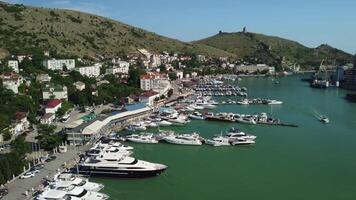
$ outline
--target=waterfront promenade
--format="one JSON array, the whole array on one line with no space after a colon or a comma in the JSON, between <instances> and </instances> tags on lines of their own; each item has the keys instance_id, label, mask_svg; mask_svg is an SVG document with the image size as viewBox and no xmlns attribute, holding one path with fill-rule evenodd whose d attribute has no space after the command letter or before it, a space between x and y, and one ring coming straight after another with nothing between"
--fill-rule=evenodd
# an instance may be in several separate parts
<instances>
[{"instance_id":1,"label":"waterfront promenade","mask_svg":"<svg viewBox=\"0 0 356 200\"><path fill-rule=\"evenodd\" d=\"M68 146L68 151L64 153L56 153L55 156L57 157L54 161L44 163L44 168L40 170L41 171L34 176L36 177L25 179L20 179L18 178L9 183L7 187L9 192L3 199L6 200L13 200L32 199L31 192L27 193L30 195L26 196L24 192L33 190L32 189L36 190L40 186L43 179L48 178L52 178L59 168L61 170L65 168L63 163L67 163L67 167L75 165L75 159L78 158L78 154L82 153L86 150L92 146L89 144L78 148L75 151L74 146Z\"/></svg>"}]
</instances>

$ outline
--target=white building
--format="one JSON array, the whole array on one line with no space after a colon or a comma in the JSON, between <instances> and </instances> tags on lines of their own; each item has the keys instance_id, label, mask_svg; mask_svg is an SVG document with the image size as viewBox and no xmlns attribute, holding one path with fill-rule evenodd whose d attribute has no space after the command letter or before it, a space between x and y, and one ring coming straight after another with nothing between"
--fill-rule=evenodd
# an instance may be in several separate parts
<instances>
[{"instance_id":1,"label":"white building","mask_svg":"<svg viewBox=\"0 0 356 200\"><path fill-rule=\"evenodd\" d=\"M139 96L139 102L145 104L149 106L153 106L154 102L155 99L160 97L158 93L154 91L150 90L151 91L146 91Z\"/></svg>"},{"instance_id":2,"label":"white building","mask_svg":"<svg viewBox=\"0 0 356 200\"><path fill-rule=\"evenodd\" d=\"M261 72L265 71L266 73L273 74L275 73L275 67L272 67L265 64L259 64L255 65L243 65L237 66L235 67L236 71L251 73L259 71L260 72Z\"/></svg>"},{"instance_id":3,"label":"white building","mask_svg":"<svg viewBox=\"0 0 356 200\"><path fill-rule=\"evenodd\" d=\"M51 84L46 84L42 90L42 94L43 100L55 99L59 99L66 100L68 99L67 88L66 86L57 85L53 84L49 83Z\"/></svg>"},{"instance_id":4,"label":"white building","mask_svg":"<svg viewBox=\"0 0 356 200\"><path fill-rule=\"evenodd\" d=\"M51 77L47 74L38 74L36 77L36 81L40 82L41 83L50 82L51 81Z\"/></svg>"},{"instance_id":5,"label":"white building","mask_svg":"<svg viewBox=\"0 0 356 200\"><path fill-rule=\"evenodd\" d=\"M130 73L129 72L130 63L125 61L115 61L117 62L113 63L114 65L106 70L106 74L110 74L117 75L126 76Z\"/></svg>"},{"instance_id":6,"label":"white building","mask_svg":"<svg viewBox=\"0 0 356 200\"><path fill-rule=\"evenodd\" d=\"M51 60L44 60L42 65L48 69L53 70L58 70L62 71L64 70L64 66L67 70L73 70L75 67L75 60L73 59L57 59L59 60L53 59L49 59Z\"/></svg>"},{"instance_id":7,"label":"white building","mask_svg":"<svg viewBox=\"0 0 356 200\"><path fill-rule=\"evenodd\" d=\"M181 71L177 70L176 73L177 79L181 79L184 78L183 71Z\"/></svg>"},{"instance_id":8,"label":"white building","mask_svg":"<svg viewBox=\"0 0 356 200\"><path fill-rule=\"evenodd\" d=\"M53 123L55 119L55 114L53 113L47 113L45 114L41 117L40 122L41 124L45 124L49 125Z\"/></svg>"},{"instance_id":9,"label":"white building","mask_svg":"<svg viewBox=\"0 0 356 200\"><path fill-rule=\"evenodd\" d=\"M52 99L51 101L50 99L46 105L45 109L45 113L51 113L55 114L58 110L59 109L60 109L62 105L62 101L59 99Z\"/></svg>"},{"instance_id":10,"label":"white building","mask_svg":"<svg viewBox=\"0 0 356 200\"><path fill-rule=\"evenodd\" d=\"M19 73L19 62L16 60L9 60L8 63L8 67L10 67L14 72Z\"/></svg>"},{"instance_id":11,"label":"white building","mask_svg":"<svg viewBox=\"0 0 356 200\"><path fill-rule=\"evenodd\" d=\"M91 66L84 66L76 68L75 70L79 72L81 75L89 77L98 77L100 74L100 69L102 66L102 64L97 63Z\"/></svg>"},{"instance_id":12,"label":"white building","mask_svg":"<svg viewBox=\"0 0 356 200\"><path fill-rule=\"evenodd\" d=\"M171 85L168 79L166 74L156 73L150 72L146 74L141 76L140 79L140 88L145 91L153 90L161 95L163 95L167 94L168 90L171 89Z\"/></svg>"},{"instance_id":13,"label":"white building","mask_svg":"<svg viewBox=\"0 0 356 200\"><path fill-rule=\"evenodd\" d=\"M4 87L11 90L16 94L18 94L18 88L23 82L23 78L19 74L12 72L6 72L0 75L0 76L2 79L2 83Z\"/></svg>"},{"instance_id":14,"label":"white building","mask_svg":"<svg viewBox=\"0 0 356 200\"><path fill-rule=\"evenodd\" d=\"M25 131L29 128L30 124L27 118L27 113L21 112L16 112L15 115L15 121L12 123L10 132L12 133L14 137L16 137Z\"/></svg>"},{"instance_id":15,"label":"white building","mask_svg":"<svg viewBox=\"0 0 356 200\"><path fill-rule=\"evenodd\" d=\"M82 81L78 81L72 84L76 87L77 90L81 91L85 89L85 83L81 82Z\"/></svg>"}]
</instances>

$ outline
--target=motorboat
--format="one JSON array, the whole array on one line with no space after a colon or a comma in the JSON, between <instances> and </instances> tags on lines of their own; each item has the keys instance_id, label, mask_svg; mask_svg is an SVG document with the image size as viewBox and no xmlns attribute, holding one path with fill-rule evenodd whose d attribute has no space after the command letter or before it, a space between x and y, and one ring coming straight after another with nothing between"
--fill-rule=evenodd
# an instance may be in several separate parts
<instances>
[{"instance_id":1,"label":"motorboat","mask_svg":"<svg viewBox=\"0 0 356 200\"><path fill-rule=\"evenodd\" d=\"M284 103L282 101L274 100L267 100L267 104L270 105L279 105Z\"/></svg>"},{"instance_id":2,"label":"motorboat","mask_svg":"<svg viewBox=\"0 0 356 200\"><path fill-rule=\"evenodd\" d=\"M158 141L154 136L153 134L140 134L142 135L136 134L132 134L134 135L130 135L126 137L128 141L138 143L153 144L158 143Z\"/></svg>"},{"instance_id":3,"label":"motorboat","mask_svg":"<svg viewBox=\"0 0 356 200\"><path fill-rule=\"evenodd\" d=\"M248 145L255 144L255 141L253 140L251 140L239 138L238 139L234 139L236 140L232 141L231 145L232 144L233 146L238 145Z\"/></svg>"},{"instance_id":4,"label":"motorboat","mask_svg":"<svg viewBox=\"0 0 356 200\"><path fill-rule=\"evenodd\" d=\"M109 147L115 147L121 150L133 150L134 148L130 146L125 145L119 142L106 142L102 141L100 142L96 144L95 144L93 148L97 148L101 149Z\"/></svg>"},{"instance_id":5,"label":"motorboat","mask_svg":"<svg viewBox=\"0 0 356 200\"><path fill-rule=\"evenodd\" d=\"M231 146L230 141L231 140L227 137L221 136L216 136L212 138L205 141L206 144L216 146Z\"/></svg>"},{"instance_id":6,"label":"motorboat","mask_svg":"<svg viewBox=\"0 0 356 200\"><path fill-rule=\"evenodd\" d=\"M320 119L320 121L326 124L330 122L330 121L326 116L322 116Z\"/></svg>"},{"instance_id":7,"label":"motorboat","mask_svg":"<svg viewBox=\"0 0 356 200\"><path fill-rule=\"evenodd\" d=\"M191 105L192 108L194 108L194 110L202 110L205 108L203 106L197 105Z\"/></svg>"},{"instance_id":8,"label":"motorboat","mask_svg":"<svg viewBox=\"0 0 356 200\"><path fill-rule=\"evenodd\" d=\"M133 154L133 152L125 149L121 149L116 147L112 147L108 146L109 147L99 148L93 148L89 149L86 153L87 156L96 156L103 152L112 153L118 153L122 155L129 156Z\"/></svg>"},{"instance_id":9,"label":"motorboat","mask_svg":"<svg viewBox=\"0 0 356 200\"><path fill-rule=\"evenodd\" d=\"M161 121L156 122L158 126L170 126L173 124L170 122L165 120L161 120Z\"/></svg>"},{"instance_id":10,"label":"motorboat","mask_svg":"<svg viewBox=\"0 0 356 200\"><path fill-rule=\"evenodd\" d=\"M70 200L80 200L82 199L78 197L72 197L65 192L65 191L49 189L47 188L36 196L33 198L36 200Z\"/></svg>"},{"instance_id":11,"label":"motorboat","mask_svg":"<svg viewBox=\"0 0 356 200\"><path fill-rule=\"evenodd\" d=\"M151 122L146 125L149 127L154 128L158 127L158 124L154 122Z\"/></svg>"},{"instance_id":12,"label":"motorboat","mask_svg":"<svg viewBox=\"0 0 356 200\"><path fill-rule=\"evenodd\" d=\"M249 100L248 99L244 99L236 102L238 103L236 104L243 105L249 105Z\"/></svg>"},{"instance_id":13,"label":"motorboat","mask_svg":"<svg viewBox=\"0 0 356 200\"><path fill-rule=\"evenodd\" d=\"M176 135L164 137L163 140L167 142L168 143L174 144L189 145L202 145L202 142L200 137L199 134L195 133L191 134L188 134Z\"/></svg>"},{"instance_id":14,"label":"motorboat","mask_svg":"<svg viewBox=\"0 0 356 200\"><path fill-rule=\"evenodd\" d=\"M226 135L227 139L228 137L230 141L232 141L236 139L242 139L251 140L255 140L257 137L253 135L249 135L243 132L237 128L234 128L234 127L230 129Z\"/></svg>"},{"instance_id":15,"label":"motorboat","mask_svg":"<svg viewBox=\"0 0 356 200\"><path fill-rule=\"evenodd\" d=\"M257 123L255 119L254 118L249 116L249 117L240 116L236 117L235 115L235 120L240 123L251 124L255 124Z\"/></svg>"},{"instance_id":16,"label":"motorboat","mask_svg":"<svg viewBox=\"0 0 356 200\"><path fill-rule=\"evenodd\" d=\"M160 174L167 169L167 166L162 164L154 163L136 159L132 157L124 156L117 154L110 154L104 153L100 155L95 157L88 157L83 161L78 164L80 174L84 174L94 176L108 176L120 178L144 178L149 177L156 176Z\"/></svg>"},{"instance_id":17,"label":"motorboat","mask_svg":"<svg viewBox=\"0 0 356 200\"><path fill-rule=\"evenodd\" d=\"M194 112L188 116L193 119L205 120L203 119L205 119L204 115L203 115L199 112Z\"/></svg>"},{"instance_id":18,"label":"motorboat","mask_svg":"<svg viewBox=\"0 0 356 200\"><path fill-rule=\"evenodd\" d=\"M88 179L81 177L76 176L70 173L61 173L63 174L59 174L53 179L56 181L68 182L73 185L76 186L81 187L89 191L97 192L104 188L104 185L102 184L92 182L88 181Z\"/></svg>"},{"instance_id":19,"label":"motorboat","mask_svg":"<svg viewBox=\"0 0 356 200\"><path fill-rule=\"evenodd\" d=\"M65 181L67 182L60 181L56 181L58 182L52 182L49 186L50 189L55 190L63 191L67 193L70 197L76 197L85 200L105 200L109 198L107 195L97 192L89 191L81 187L76 186L71 184L71 182Z\"/></svg>"}]
</instances>

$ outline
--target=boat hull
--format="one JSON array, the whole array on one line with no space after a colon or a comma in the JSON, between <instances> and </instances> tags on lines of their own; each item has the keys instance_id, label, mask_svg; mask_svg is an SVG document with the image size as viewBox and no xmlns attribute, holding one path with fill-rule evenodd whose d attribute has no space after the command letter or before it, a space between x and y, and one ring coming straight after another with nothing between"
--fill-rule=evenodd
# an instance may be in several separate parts
<instances>
[{"instance_id":1,"label":"boat hull","mask_svg":"<svg viewBox=\"0 0 356 200\"><path fill-rule=\"evenodd\" d=\"M87 175L95 177L111 177L116 178L131 179L135 179L152 177L157 176L164 172L167 169L161 169L145 171L133 171L117 170L91 169L88 167L81 166L79 169L79 173L85 175Z\"/></svg>"}]
</instances>

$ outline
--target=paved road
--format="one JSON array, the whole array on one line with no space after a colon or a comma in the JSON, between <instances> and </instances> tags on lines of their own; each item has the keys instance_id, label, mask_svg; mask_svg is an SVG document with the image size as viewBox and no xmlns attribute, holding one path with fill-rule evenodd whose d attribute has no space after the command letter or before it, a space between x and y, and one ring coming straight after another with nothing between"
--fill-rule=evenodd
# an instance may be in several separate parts
<instances>
[{"instance_id":1,"label":"paved road","mask_svg":"<svg viewBox=\"0 0 356 200\"><path fill-rule=\"evenodd\" d=\"M53 176L56 172L58 168L59 170L66 161L67 164L73 162L76 157L77 157L75 152L79 153L81 152L85 152L83 151L89 147L87 146L80 147L75 151L73 146L68 146L68 151L65 153L58 153L56 154L57 158L49 163L45 163L45 166L35 177L27 179L17 179L10 183L7 187L9 191L8 195L4 197L4 200L21 200L26 199L26 196L24 195L26 190L30 191L33 188L38 188L38 187L41 183L41 182L44 178Z\"/></svg>"}]
</instances>

